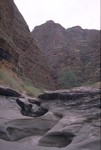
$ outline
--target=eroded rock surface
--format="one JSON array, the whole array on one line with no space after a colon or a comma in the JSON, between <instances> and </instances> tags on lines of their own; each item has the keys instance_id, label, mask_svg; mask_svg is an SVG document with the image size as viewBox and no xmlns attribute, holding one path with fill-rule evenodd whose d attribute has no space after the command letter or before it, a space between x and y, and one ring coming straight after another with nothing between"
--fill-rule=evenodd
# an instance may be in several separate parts
<instances>
[{"instance_id":1,"label":"eroded rock surface","mask_svg":"<svg viewBox=\"0 0 101 150\"><path fill-rule=\"evenodd\" d=\"M43 103L48 103L50 104L50 108L54 113L58 112L64 114L64 117L50 130L39 140L39 145L50 146L53 144L53 147L65 147L65 146L70 144L71 143L76 143L82 142L87 139L99 138L100 139L100 114L100 90L95 88L87 87L79 87L81 88L76 88L68 90L60 90L53 92L52 91L50 92L46 91L44 94L40 95L39 96L39 97Z\"/></svg>"},{"instance_id":2,"label":"eroded rock surface","mask_svg":"<svg viewBox=\"0 0 101 150\"><path fill-rule=\"evenodd\" d=\"M23 116L20 113L19 107L18 106L15 101L17 99L15 98L0 97L0 139L1 150L6 150L10 149L11 146L15 146L15 150L19 147L19 150L22 150L24 145L24 150L30 147L30 149L34 148L40 150L57 150L60 148L63 150L82 150L86 149L93 150L100 150L100 126L101 128L100 119L100 90L95 88L87 87L79 87L73 89L62 91L63 90L55 91L48 91L39 96L41 98L40 101L43 106L48 108L50 111L43 116L42 116L38 118ZM57 97L53 98L51 95L55 93L61 96ZM47 93L49 99L43 98ZM9 147L8 149L4 143L5 143L10 146ZM14 141L12 143L8 142L10 141ZM24 97L22 99L25 101ZM65 94L65 99L64 97Z\"/></svg>"}]
</instances>

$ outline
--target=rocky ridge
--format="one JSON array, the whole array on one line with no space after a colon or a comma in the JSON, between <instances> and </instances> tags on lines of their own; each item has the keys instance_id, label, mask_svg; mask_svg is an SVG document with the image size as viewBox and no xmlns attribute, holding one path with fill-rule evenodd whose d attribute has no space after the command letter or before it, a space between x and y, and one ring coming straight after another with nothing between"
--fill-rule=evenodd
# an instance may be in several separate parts
<instances>
[{"instance_id":1,"label":"rocky ridge","mask_svg":"<svg viewBox=\"0 0 101 150\"><path fill-rule=\"evenodd\" d=\"M75 72L78 77L80 78L80 82L82 83L86 81L87 82L94 82L99 81L100 71L100 31L98 30L93 30L83 29L79 26L77 26L70 28L66 29L61 26L61 25L50 20L43 24L39 26L37 26L33 29L32 34L36 42L40 48L44 53L47 56L49 64L54 72L55 78L57 81L58 82L57 78L61 77L61 73L63 73L67 70L71 70Z\"/></svg>"}]
</instances>

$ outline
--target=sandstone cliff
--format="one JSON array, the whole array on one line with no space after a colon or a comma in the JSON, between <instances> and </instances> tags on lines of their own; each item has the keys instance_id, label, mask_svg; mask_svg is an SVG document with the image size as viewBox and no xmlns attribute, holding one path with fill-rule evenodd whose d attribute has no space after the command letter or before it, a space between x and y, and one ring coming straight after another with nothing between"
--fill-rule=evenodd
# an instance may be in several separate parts
<instances>
[{"instance_id":1,"label":"sandstone cliff","mask_svg":"<svg viewBox=\"0 0 101 150\"><path fill-rule=\"evenodd\" d=\"M99 81L100 69L100 31L96 30L92 30L82 29L82 28L78 26L67 29L63 28L60 24L54 23L54 22L50 20L43 24L34 28L34 31L33 29L32 34L39 47L41 48L47 57L49 62L49 63L54 71L55 77L56 75L57 81L58 83L59 78L63 78L61 76L67 71L71 72L69 71L75 72L76 75L79 79L80 83L90 82L94 82Z\"/></svg>"},{"instance_id":2,"label":"sandstone cliff","mask_svg":"<svg viewBox=\"0 0 101 150\"><path fill-rule=\"evenodd\" d=\"M31 34L27 25L24 19L20 13L12 0L7 1L5 0L0 0L0 58L0 68L3 68L4 66L11 71L15 72L15 73L22 78L29 78L35 87L48 88L54 88L56 84L55 80L61 88L64 83L69 84L65 78L69 71L69 76L73 76L70 80L72 80L74 85L78 86L80 82L81 83L90 82L94 82L99 81L100 69L100 31L96 30L85 30L78 26L70 28L66 30L59 24L57 24L50 20L46 22L46 23L36 27ZM75 80L73 81L73 77ZM61 80L63 80L63 84ZM66 85L64 88L68 86Z\"/></svg>"},{"instance_id":3,"label":"sandstone cliff","mask_svg":"<svg viewBox=\"0 0 101 150\"><path fill-rule=\"evenodd\" d=\"M51 74L48 67L46 59L41 51L37 46L34 40L33 39L28 27L24 19L18 10L13 1L14 0L0 0L0 68L6 65L6 67L14 71L23 78L24 76L28 78L32 81L33 85L37 87L48 88L53 88L54 86L53 80L51 76Z\"/></svg>"}]
</instances>

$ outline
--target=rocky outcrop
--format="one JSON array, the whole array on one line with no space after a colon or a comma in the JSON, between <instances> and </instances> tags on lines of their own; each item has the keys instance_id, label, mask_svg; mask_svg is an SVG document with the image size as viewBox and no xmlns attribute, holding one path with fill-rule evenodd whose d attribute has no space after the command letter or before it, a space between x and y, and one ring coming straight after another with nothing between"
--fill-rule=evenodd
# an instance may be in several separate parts
<instances>
[{"instance_id":1,"label":"rocky outcrop","mask_svg":"<svg viewBox=\"0 0 101 150\"><path fill-rule=\"evenodd\" d=\"M13 89L6 87L4 87L0 86L0 95L4 96L17 97L21 97L21 94Z\"/></svg>"},{"instance_id":2,"label":"rocky outcrop","mask_svg":"<svg viewBox=\"0 0 101 150\"><path fill-rule=\"evenodd\" d=\"M27 77L28 78L31 80L34 86L45 88L54 88L54 84L53 79L45 57L41 51L37 46L35 41L34 40L24 19L15 5L13 1L14 0L5 1L7 0L1 0L0 3L0 48L0 67L5 65L17 73L17 75L23 78Z\"/></svg>"},{"instance_id":3,"label":"rocky outcrop","mask_svg":"<svg viewBox=\"0 0 101 150\"><path fill-rule=\"evenodd\" d=\"M43 51L47 57L49 62L49 66L50 64L55 74L55 78L59 85L59 80L64 73L68 70L71 71L71 70L75 72L75 73L79 79L78 84L80 80L81 83L85 82L94 82L99 81L100 71L100 31L96 30L91 30L83 29L79 26L74 27L67 29L63 28L60 24L54 23L54 22L50 20L43 24L34 28L34 31L33 29L32 34L38 45ZM58 77L58 81L57 79Z\"/></svg>"},{"instance_id":4,"label":"rocky outcrop","mask_svg":"<svg viewBox=\"0 0 101 150\"><path fill-rule=\"evenodd\" d=\"M22 139L26 137L33 136L39 136L41 137L57 123L60 119L61 118L57 117L51 113L47 113L47 115L38 118L23 116L20 113L20 108L17 104L15 100L17 99L14 97L0 97L0 139L2 139L8 141L16 141L20 139ZM23 99L24 101L24 98Z\"/></svg>"},{"instance_id":5,"label":"rocky outcrop","mask_svg":"<svg viewBox=\"0 0 101 150\"><path fill-rule=\"evenodd\" d=\"M56 99L60 100L64 100L66 101L74 99L77 100L75 99L79 100L77 99L85 97L95 96L99 94L100 94L100 90L92 87L93 88L89 87L88 87L84 86L86 87L74 88L66 90L48 91L50 92L46 91L45 93L39 95L38 97L42 100L58 100Z\"/></svg>"},{"instance_id":6,"label":"rocky outcrop","mask_svg":"<svg viewBox=\"0 0 101 150\"><path fill-rule=\"evenodd\" d=\"M32 148L40 150L59 150L60 148L63 150L82 150L86 149L93 150L100 150L100 126L101 128L100 120L101 122L100 113L100 90L96 88L88 87L77 87L79 88L74 88L70 90L66 90L52 91L48 91L44 93L39 96L41 103L42 106L49 108L49 112L48 112L44 115L38 118L32 117L22 116L19 110L19 108L16 102L16 98L10 98L0 97L0 142L1 150L6 150L6 149L10 150L11 146L16 150L19 146L19 150L26 149L32 149ZM53 98L52 95L57 94L58 95ZM25 98L23 96L22 101L25 101ZM48 97L46 99L46 95L47 93ZM12 140L12 143L8 142Z\"/></svg>"},{"instance_id":7,"label":"rocky outcrop","mask_svg":"<svg viewBox=\"0 0 101 150\"><path fill-rule=\"evenodd\" d=\"M53 144L53 147L65 147L67 146L67 150L69 148L67 145L73 145L71 144L81 143L86 140L88 139L88 141L92 139L94 137L100 137L99 132L100 128L100 107L101 109L100 100L100 90L95 88L85 87L79 87L81 88L76 88L69 90L51 92L47 92L42 95L39 96L40 99L41 97L41 101L45 103L49 103L50 107L50 110L54 112L60 112L64 114L64 117L50 130L39 140L39 145L51 147ZM53 98L52 96L53 93Z\"/></svg>"}]
</instances>

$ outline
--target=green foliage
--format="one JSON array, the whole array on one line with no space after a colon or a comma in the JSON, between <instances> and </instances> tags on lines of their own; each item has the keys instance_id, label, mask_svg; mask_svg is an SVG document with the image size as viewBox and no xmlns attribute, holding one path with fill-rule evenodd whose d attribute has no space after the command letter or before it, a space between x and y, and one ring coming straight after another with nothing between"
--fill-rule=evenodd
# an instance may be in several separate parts
<instances>
[{"instance_id":1,"label":"green foliage","mask_svg":"<svg viewBox=\"0 0 101 150\"><path fill-rule=\"evenodd\" d=\"M80 78L76 75L75 71L71 70L64 70L66 71L62 72L58 80L59 84L62 88L70 88L78 86L80 86Z\"/></svg>"}]
</instances>

